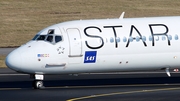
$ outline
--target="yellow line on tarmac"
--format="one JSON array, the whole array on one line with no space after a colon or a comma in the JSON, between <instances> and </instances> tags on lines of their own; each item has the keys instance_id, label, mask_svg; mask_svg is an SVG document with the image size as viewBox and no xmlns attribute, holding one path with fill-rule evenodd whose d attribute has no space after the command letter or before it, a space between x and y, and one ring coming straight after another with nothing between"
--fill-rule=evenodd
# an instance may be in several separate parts
<instances>
[{"instance_id":1,"label":"yellow line on tarmac","mask_svg":"<svg viewBox=\"0 0 180 101\"><path fill-rule=\"evenodd\" d=\"M110 93L104 94L100 94L88 96L81 97L77 98L73 98L66 101L74 101L86 99L94 98L108 96L116 95L129 94L137 93L150 92L164 91L173 90L179 90L180 88L180 87L176 88L168 88L160 89L146 90L134 91L122 92Z\"/></svg>"}]
</instances>

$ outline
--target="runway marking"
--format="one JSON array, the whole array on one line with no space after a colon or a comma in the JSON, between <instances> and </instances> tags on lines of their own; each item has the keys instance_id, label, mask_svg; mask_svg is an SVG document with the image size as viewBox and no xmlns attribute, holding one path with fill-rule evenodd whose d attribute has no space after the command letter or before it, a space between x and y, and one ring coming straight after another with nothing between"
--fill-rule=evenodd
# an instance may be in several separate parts
<instances>
[{"instance_id":1,"label":"runway marking","mask_svg":"<svg viewBox=\"0 0 180 101\"><path fill-rule=\"evenodd\" d=\"M20 90L22 88L0 88L0 91L5 90Z\"/></svg>"},{"instance_id":2,"label":"runway marking","mask_svg":"<svg viewBox=\"0 0 180 101\"><path fill-rule=\"evenodd\" d=\"M73 98L65 101L75 101L80 100L93 98L102 97L109 96L118 95L129 94L140 93L153 92L162 91L166 91L170 90L168 91L173 90L179 90L180 88L180 87L176 88L168 88L160 89L146 90L135 91L121 92L109 93L105 94L101 94L86 96L77 98Z\"/></svg>"},{"instance_id":3,"label":"runway marking","mask_svg":"<svg viewBox=\"0 0 180 101\"><path fill-rule=\"evenodd\" d=\"M164 71L159 72L155 71L153 72L116 72L102 73L80 73L77 75L95 75L93 74L98 75L102 75L100 74L104 75L113 74L114 75L115 74L119 74L117 75L122 74L166 74L166 72ZM175 73L180 73L180 72L172 72L170 73L177 74Z\"/></svg>"},{"instance_id":4,"label":"runway marking","mask_svg":"<svg viewBox=\"0 0 180 101\"><path fill-rule=\"evenodd\" d=\"M110 87L123 87L124 86L128 87L139 86L176 86L180 85L180 84L139 84L135 85L136 84L132 85L108 85L94 86L66 86L52 87L45 87L45 89L59 89L57 88L61 89L66 88L64 89L78 88L102 88L107 87L105 88ZM20 90L23 88L0 88L0 91L5 90Z\"/></svg>"},{"instance_id":5,"label":"runway marking","mask_svg":"<svg viewBox=\"0 0 180 101\"><path fill-rule=\"evenodd\" d=\"M177 86L178 85L179 87L180 84L136 84L132 85L107 85L93 86L66 86L52 87L44 87L47 89L53 89L64 88L68 88L66 89L71 88L98 88L111 87L120 87L124 86L128 87L139 86Z\"/></svg>"},{"instance_id":6,"label":"runway marking","mask_svg":"<svg viewBox=\"0 0 180 101\"><path fill-rule=\"evenodd\" d=\"M29 74L0 74L0 76L22 76L27 75Z\"/></svg>"}]
</instances>

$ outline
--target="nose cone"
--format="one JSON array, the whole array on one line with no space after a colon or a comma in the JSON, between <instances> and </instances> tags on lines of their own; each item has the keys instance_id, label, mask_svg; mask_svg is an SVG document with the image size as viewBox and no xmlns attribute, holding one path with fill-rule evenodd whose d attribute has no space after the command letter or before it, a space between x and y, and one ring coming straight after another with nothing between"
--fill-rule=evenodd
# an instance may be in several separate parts
<instances>
[{"instance_id":1,"label":"nose cone","mask_svg":"<svg viewBox=\"0 0 180 101\"><path fill-rule=\"evenodd\" d=\"M22 59L21 58L20 52L16 49L17 50L15 50L9 54L6 58L5 62L7 66L8 67L13 70L18 71L20 70L21 66Z\"/></svg>"}]
</instances>

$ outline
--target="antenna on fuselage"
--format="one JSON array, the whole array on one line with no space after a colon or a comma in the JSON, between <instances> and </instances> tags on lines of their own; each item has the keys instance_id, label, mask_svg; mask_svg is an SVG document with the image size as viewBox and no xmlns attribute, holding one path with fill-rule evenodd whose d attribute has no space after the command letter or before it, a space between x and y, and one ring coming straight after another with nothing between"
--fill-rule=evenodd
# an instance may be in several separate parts
<instances>
[{"instance_id":1,"label":"antenna on fuselage","mask_svg":"<svg viewBox=\"0 0 180 101\"><path fill-rule=\"evenodd\" d=\"M124 17L125 12L122 12L119 18L119 19L123 19Z\"/></svg>"}]
</instances>

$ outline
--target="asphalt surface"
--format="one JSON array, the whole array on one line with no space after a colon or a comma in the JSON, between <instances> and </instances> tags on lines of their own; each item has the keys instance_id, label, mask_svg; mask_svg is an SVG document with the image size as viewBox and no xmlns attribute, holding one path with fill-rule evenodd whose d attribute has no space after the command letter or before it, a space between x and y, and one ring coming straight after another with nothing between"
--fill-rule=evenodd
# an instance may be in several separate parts
<instances>
[{"instance_id":1,"label":"asphalt surface","mask_svg":"<svg viewBox=\"0 0 180 101\"><path fill-rule=\"evenodd\" d=\"M176 72L171 73L173 77L168 77L163 71L159 72L143 73L144 72L134 73L122 73L92 74L67 75L45 75L44 86L45 84L46 88L40 90L36 90L32 88L31 84L33 80L29 79L29 75L17 73L8 69L0 69L0 101L37 101L41 100L46 101L135 101L133 100L142 101L168 101L170 100L175 101L179 101L180 99L179 95L180 91L180 78L179 80L180 73L174 73Z\"/></svg>"},{"instance_id":2,"label":"asphalt surface","mask_svg":"<svg viewBox=\"0 0 180 101\"><path fill-rule=\"evenodd\" d=\"M0 48L0 55L7 55L8 54L15 49L17 48Z\"/></svg>"},{"instance_id":3,"label":"asphalt surface","mask_svg":"<svg viewBox=\"0 0 180 101\"><path fill-rule=\"evenodd\" d=\"M140 72L106 73L94 73L90 74L68 75L45 75L44 86L45 84L46 88L40 90L36 90L32 88L32 82L33 80L29 78L29 75L25 74L20 74L13 71L7 68L3 69L0 69L0 101L40 101L38 100L45 101L135 101L180 101L180 96L179 98L180 90L180 73L171 71L171 77L168 77L164 71L153 72L155 71L149 72ZM0 48L0 55L2 51ZM3 54L8 54L7 52Z\"/></svg>"}]
</instances>

